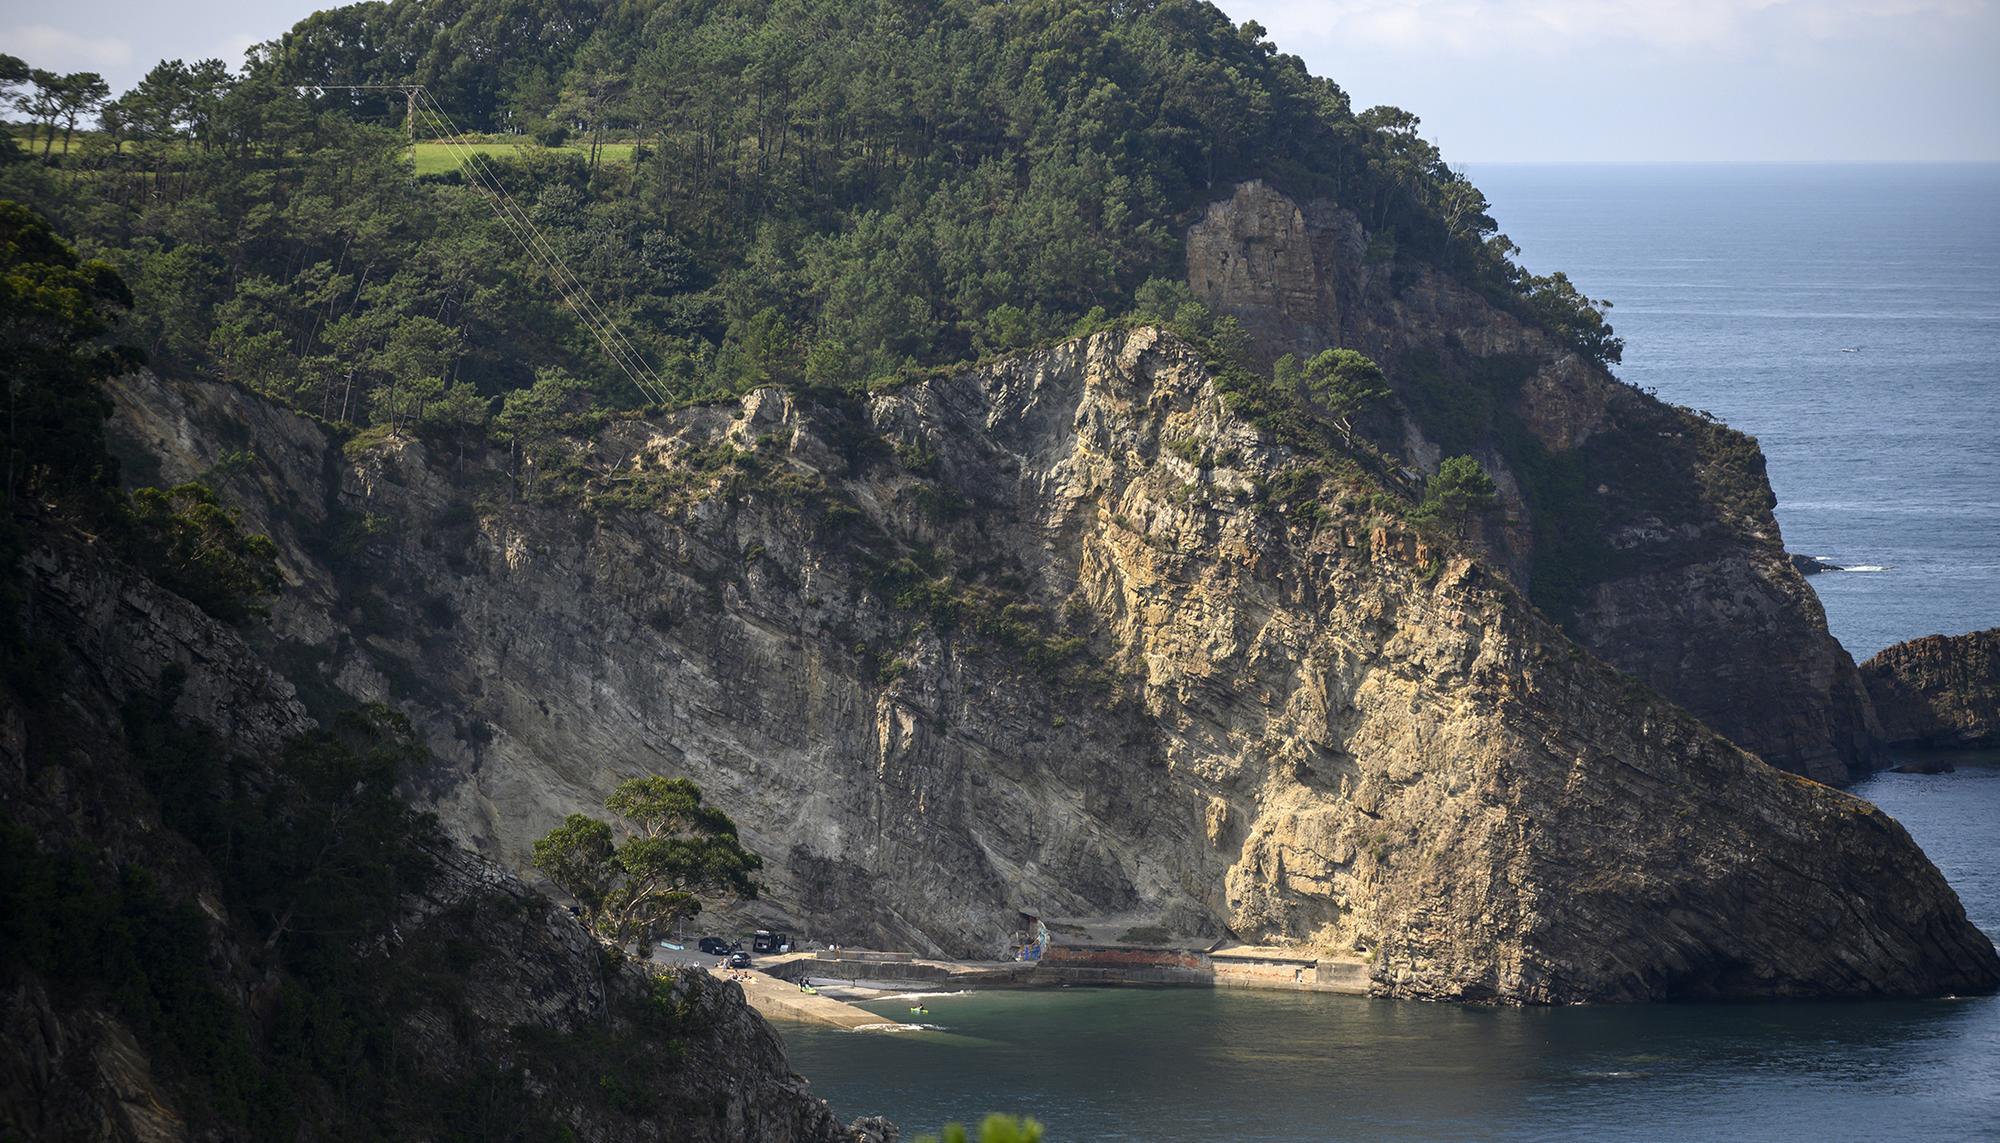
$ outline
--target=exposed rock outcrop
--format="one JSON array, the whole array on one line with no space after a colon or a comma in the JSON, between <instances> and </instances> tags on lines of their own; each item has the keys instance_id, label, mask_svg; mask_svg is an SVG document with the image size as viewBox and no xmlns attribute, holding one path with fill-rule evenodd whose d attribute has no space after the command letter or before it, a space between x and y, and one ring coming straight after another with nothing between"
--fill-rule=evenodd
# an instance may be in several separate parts
<instances>
[{"instance_id":1,"label":"exposed rock outcrop","mask_svg":"<svg viewBox=\"0 0 2000 1143\"><path fill-rule=\"evenodd\" d=\"M406 439L343 456L334 444L262 457L227 483L277 533L294 584L274 611L278 659L298 665L301 685L402 702L445 763L423 792L457 833L505 863L522 863L531 839L636 773L692 776L770 861L760 914L810 934L951 953L1002 954L1020 915L1105 918L1181 936L1291 941L1364 961L1380 994L1548 1002L1694 996L1925 994L1994 988L2000 960L1904 831L1864 802L1765 766L1662 698L1580 651L1499 576L1406 530L1357 468L1274 444L1225 400L1194 353L1170 336L1114 332L853 399L809 399L772 390L663 417L613 421L575 456L582 487L517 503L513 488L549 489L545 474L506 480L501 455L446 466ZM173 476L213 466L217 425L283 415L232 389L138 377L121 394L120 431ZM294 508L291 490L325 473L318 502Z\"/></svg>"},{"instance_id":2,"label":"exposed rock outcrop","mask_svg":"<svg viewBox=\"0 0 2000 1143\"><path fill-rule=\"evenodd\" d=\"M265 1137L271 1122L246 1107L270 1081L305 1139L378 1131L324 1114L346 1076L292 1065L280 1079L258 1079L277 1041L342 1042L340 1052L390 1080L404 1106L386 1113L383 1138L433 1138L441 1123L470 1137L527 1138L561 1131L597 1141L679 1139L718 1143L855 1139L787 1066L777 1034L744 1004L740 989L694 969L661 981L636 966L611 964L575 918L488 861L440 841L431 847L423 892L404 898L388 925L353 940L348 973L378 1009L393 1014L393 1059L333 1008L297 1013L298 995L267 941L254 934L203 850L164 820L121 710L158 692L162 667L182 676L172 716L246 761L235 780L259 789L272 781L283 745L314 725L289 685L242 636L122 564L100 544L56 530L27 559L24 627L44 650L35 674L0 678L0 828L6 831L0 900L60 915L10 917L10 932L71 932L95 904L37 899L19 879L34 850L56 863L78 862L102 892L124 894L131 960L95 947L32 951L0 940L0 1138L136 1141ZM166 947L178 925L195 927L194 952ZM161 1015L197 1014L190 1027L160 1026Z\"/></svg>"},{"instance_id":3,"label":"exposed rock outcrop","mask_svg":"<svg viewBox=\"0 0 2000 1143\"><path fill-rule=\"evenodd\" d=\"M1952 748L1984 747L2000 744L2000 627L1957 636L1932 635L1888 647L1860 667L1886 737L1891 744Z\"/></svg>"},{"instance_id":4,"label":"exposed rock outcrop","mask_svg":"<svg viewBox=\"0 0 2000 1143\"><path fill-rule=\"evenodd\" d=\"M1836 784L1876 762L1875 728L1852 660L1828 633L1819 602L1783 549L1761 454L1752 438L1631 389L1492 302L1429 266L1395 258L1393 242L1375 241L1351 212L1324 201L1298 203L1259 180L1210 205L1187 239L1187 279L1199 297L1243 322L1263 360L1346 345L1377 358L1409 414L1390 442L1416 464L1433 470L1442 455L1472 453L1495 475L1510 520L1488 537L1499 566L1588 649L1651 684L1736 742L1778 766Z\"/></svg>"}]
</instances>

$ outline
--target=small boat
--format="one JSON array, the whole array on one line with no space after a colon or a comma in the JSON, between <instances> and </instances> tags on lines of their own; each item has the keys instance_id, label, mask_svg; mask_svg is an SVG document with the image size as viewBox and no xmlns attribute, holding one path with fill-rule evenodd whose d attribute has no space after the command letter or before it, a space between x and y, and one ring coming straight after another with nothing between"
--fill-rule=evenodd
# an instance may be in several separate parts
<instances>
[{"instance_id":1,"label":"small boat","mask_svg":"<svg viewBox=\"0 0 2000 1143\"><path fill-rule=\"evenodd\" d=\"M913 1015L925 1015L929 1014L929 1009L925 1006L920 1004L909 1006L909 1012Z\"/></svg>"},{"instance_id":2,"label":"small boat","mask_svg":"<svg viewBox=\"0 0 2000 1143\"><path fill-rule=\"evenodd\" d=\"M809 983L801 982L798 986L799 991L804 994L817 995L818 993L817 989L810 985Z\"/></svg>"}]
</instances>

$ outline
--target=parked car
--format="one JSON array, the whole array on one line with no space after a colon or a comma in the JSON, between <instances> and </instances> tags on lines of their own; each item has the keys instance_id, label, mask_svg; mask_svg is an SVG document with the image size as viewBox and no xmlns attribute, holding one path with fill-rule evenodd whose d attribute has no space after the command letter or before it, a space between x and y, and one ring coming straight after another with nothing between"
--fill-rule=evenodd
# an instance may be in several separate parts
<instances>
[{"instance_id":1,"label":"parked car","mask_svg":"<svg viewBox=\"0 0 2000 1143\"><path fill-rule=\"evenodd\" d=\"M730 954L727 963L729 967L735 969L746 969L752 967L753 962L750 955L740 951Z\"/></svg>"},{"instance_id":2,"label":"parked car","mask_svg":"<svg viewBox=\"0 0 2000 1143\"><path fill-rule=\"evenodd\" d=\"M721 938L712 936L699 938L697 946L701 953L711 955L724 955L731 951L730 943Z\"/></svg>"}]
</instances>

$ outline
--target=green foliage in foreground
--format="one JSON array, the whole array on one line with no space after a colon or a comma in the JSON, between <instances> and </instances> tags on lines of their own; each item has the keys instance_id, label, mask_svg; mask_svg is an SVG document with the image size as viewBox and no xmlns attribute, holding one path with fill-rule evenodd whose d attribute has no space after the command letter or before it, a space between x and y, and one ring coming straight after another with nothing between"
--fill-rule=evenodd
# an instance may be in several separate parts
<instances>
[{"instance_id":1,"label":"green foliage in foreground","mask_svg":"<svg viewBox=\"0 0 2000 1143\"><path fill-rule=\"evenodd\" d=\"M604 939L651 948L655 935L680 918L699 912L704 898L755 898L758 889L753 876L762 865L761 858L741 848L734 823L722 812L704 804L693 781L655 776L624 781L607 800L606 807L624 821L628 835L618 841L608 823L575 813L533 846L533 864L583 906L587 923Z\"/></svg>"},{"instance_id":2,"label":"green foliage in foreground","mask_svg":"<svg viewBox=\"0 0 2000 1143\"><path fill-rule=\"evenodd\" d=\"M12 807L0 808L0 990L39 980L58 1012L106 1010L132 1031L174 1110L200 1138L538 1140L570 1137L544 1105L550 1083L630 1115L671 1114L658 1095L659 1079L700 1026L667 980L608 990L605 1023L573 1033L518 1027L505 1058L459 1062L450 1081L422 1068L406 1018L424 1011L422 1039L465 1034L480 1021L470 995L492 950L470 934L508 931L537 907L510 894L464 898L419 926L396 929L404 902L430 884L444 839L432 818L411 811L395 787L425 757L405 720L381 707L352 709L266 757L250 757L172 715L182 677L169 669L156 692L130 701L123 713L123 744L91 758L89 778L117 789L126 764L156 804L160 828L148 830L145 853L169 859L156 872L85 839L54 846L25 827ZM49 711L28 711L29 742L54 738L66 727ZM540 1086L532 1095L523 1076L532 1070ZM0 1136L13 1120L0 1108Z\"/></svg>"},{"instance_id":3,"label":"green foliage in foreground","mask_svg":"<svg viewBox=\"0 0 2000 1143\"><path fill-rule=\"evenodd\" d=\"M998 1114L990 1114L982 1121L976 1140L962 1124L954 1123L945 1126L940 1136L926 1135L917 1137L916 1143L1040 1143L1043 1137L1043 1125L1031 1118L1024 1119Z\"/></svg>"}]
</instances>

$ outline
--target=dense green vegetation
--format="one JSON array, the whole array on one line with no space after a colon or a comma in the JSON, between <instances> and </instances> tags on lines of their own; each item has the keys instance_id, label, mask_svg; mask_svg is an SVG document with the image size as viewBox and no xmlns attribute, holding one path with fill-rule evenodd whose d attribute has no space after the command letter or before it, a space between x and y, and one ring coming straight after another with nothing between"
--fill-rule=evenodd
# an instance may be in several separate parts
<instances>
[{"instance_id":1,"label":"dense green vegetation","mask_svg":"<svg viewBox=\"0 0 2000 1143\"><path fill-rule=\"evenodd\" d=\"M118 274L106 262L81 259L42 219L18 203L0 201L0 376L6 386L4 417L0 419L0 467L4 467L4 510L0 510L0 635L0 666L21 681L32 676L35 648L17 631L20 608L19 563L36 528L69 527L88 533L219 618L238 620L255 613L278 585L272 545L265 537L242 534L234 512L219 505L205 486L189 482L167 490L140 488L128 495L118 487L118 467L104 440L104 423L113 409L102 383L138 360L132 351L109 343L132 298Z\"/></svg>"},{"instance_id":2,"label":"dense green vegetation","mask_svg":"<svg viewBox=\"0 0 2000 1143\"><path fill-rule=\"evenodd\" d=\"M0 201L0 366L6 385L4 422L0 422L0 466L4 466L5 503L10 513L18 501L40 498L65 501L80 511L103 511L116 485L116 466L105 447L101 429L112 408L98 383L133 363L131 355L99 344L132 300L123 282L107 262L82 260L39 217L17 203Z\"/></svg>"},{"instance_id":3,"label":"dense green vegetation","mask_svg":"<svg viewBox=\"0 0 2000 1143\"><path fill-rule=\"evenodd\" d=\"M157 812L158 824L142 831L157 874L123 846L26 826L17 806L0 807L0 988L43 984L58 1012L104 1010L133 1032L174 1112L201 1138L539 1140L572 1137L560 1120L576 1109L552 1110L522 1076L598 1099L614 1114L674 1118L669 1078L703 1019L668 979L607 979L603 1024L568 1033L533 1027L497 1029L507 1048L452 1063L448 1079L417 1045L440 1034L466 1036L483 1020L472 994L497 951L478 937L535 925L536 901L507 893L461 895L442 912L413 927L402 910L439 876L436 856L449 847L432 818L412 812L396 788L425 758L405 719L381 707L351 708L269 754L248 754L173 715L183 676L170 667L157 689L126 704L120 737L94 750L87 769L68 770L108 799L129 780L142 787L151 806L131 805L136 821ZM70 720L66 708L24 708L28 743L62 743Z\"/></svg>"},{"instance_id":4,"label":"dense green vegetation","mask_svg":"<svg viewBox=\"0 0 2000 1143\"><path fill-rule=\"evenodd\" d=\"M1353 110L1344 92L1206 2L958 1L917 7L887 0L580 3L575 0L406 0L318 12L231 74L214 61L160 64L136 89L102 105L102 129L47 162L7 163L0 191L34 204L131 283L134 337L160 366L223 375L331 420L445 434L485 430L491 401L561 369L601 408L641 401L459 170L416 178L405 143L402 97L294 86L421 81L465 130L517 132L579 147L491 157L491 167L680 401L770 382L839 386L1063 336L1093 312L1126 313L1149 278L1177 276L1181 232L1194 210L1241 178L1263 175L1296 194L1327 195L1358 212L1384 247L1440 265L1602 358L1617 352L1597 308L1560 281L1522 275L1478 194L1397 109ZM412 126L424 138L449 128L425 114ZM628 163L605 161L610 139L631 147Z\"/></svg>"}]
</instances>

